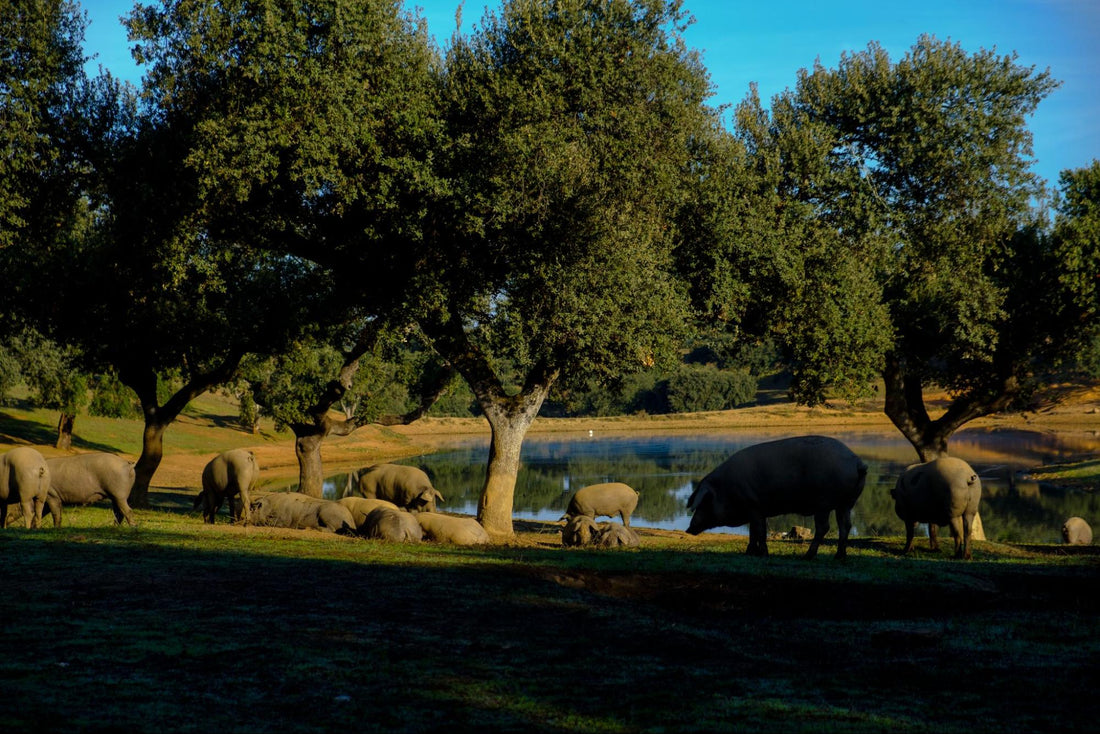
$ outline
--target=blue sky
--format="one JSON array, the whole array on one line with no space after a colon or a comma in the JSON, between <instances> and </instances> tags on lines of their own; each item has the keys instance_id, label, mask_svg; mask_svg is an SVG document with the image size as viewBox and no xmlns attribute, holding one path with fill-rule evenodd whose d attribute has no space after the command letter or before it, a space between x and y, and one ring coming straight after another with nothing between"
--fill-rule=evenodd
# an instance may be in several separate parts
<instances>
[{"instance_id":1,"label":"blue sky","mask_svg":"<svg viewBox=\"0 0 1100 734\"><path fill-rule=\"evenodd\" d=\"M715 104L735 104L745 97L751 82L757 82L765 105L773 95L795 84L797 70L811 67L817 58L827 67L835 67L842 51L862 51L871 40L880 43L894 59L900 58L923 32L959 43L969 52L994 48L1002 54L1017 52L1020 64L1049 70L1063 84L1042 103L1029 125L1034 137L1036 171L1053 184L1062 169L1085 167L1100 155L1100 0L925 0L921 3L862 0L826 3L819 0L740 2L736 0L685 0L685 7L697 20L687 33L687 43L700 50L716 87ZM90 69L100 63L116 75L138 83L141 73L130 57L125 34L117 19L133 8L133 0L81 0L91 22L86 34L86 52L97 56ZM451 35L460 3L455 0L422 0L408 4L420 7L432 33L444 44ZM463 5L462 16L466 29L497 3L474 0Z\"/></svg>"}]
</instances>

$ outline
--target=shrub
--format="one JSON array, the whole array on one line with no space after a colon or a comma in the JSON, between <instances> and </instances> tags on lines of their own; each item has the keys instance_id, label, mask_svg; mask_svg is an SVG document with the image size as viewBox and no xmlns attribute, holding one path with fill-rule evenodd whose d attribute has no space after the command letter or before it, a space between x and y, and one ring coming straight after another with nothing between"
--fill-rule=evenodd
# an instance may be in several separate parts
<instances>
[{"instance_id":1,"label":"shrub","mask_svg":"<svg viewBox=\"0 0 1100 734\"><path fill-rule=\"evenodd\" d=\"M661 385L668 411L673 413L724 410L754 402L757 389L757 379L746 369L720 370L711 365L684 365L666 380Z\"/></svg>"}]
</instances>

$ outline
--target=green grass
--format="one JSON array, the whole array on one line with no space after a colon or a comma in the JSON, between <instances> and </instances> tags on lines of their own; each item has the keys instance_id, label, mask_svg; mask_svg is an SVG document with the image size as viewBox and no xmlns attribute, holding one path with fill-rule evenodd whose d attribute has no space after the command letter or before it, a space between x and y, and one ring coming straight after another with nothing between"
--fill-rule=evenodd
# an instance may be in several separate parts
<instances>
[{"instance_id":1,"label":"green grass","mask_svg":"<svg viewBox=\"0 0 1100 734\"><path fill-rule=\"evenodd\" d=\"M1086 489L1095 489L1100 483L1100 459L1045 466L1031 471L1030 476L1037 481L1068 485Z\"/></svg>"},{"instance_id":2,"label":"green grass","mask_svg":"<svg viewBox=\"0 0 1100 734\"><path fill-rule=\"evenodd\" d=\"M855 539L846 562L835 562L828 541L814 562L800 560L806 545L773 540L767 559L744 556L746 538L649 533L638 550L562 549L555 528L523 523L522 543L471 549L428 544L396 545L311 532L271 531L204 524L181 493L153 489L153 509L137 510L138 527L114 526L108 506L66 509L63 528L0 529L0 682L5 692L0 731L9 732L529 732L993 732L1093 730L1100 714L1093 681L1100 651L1097 548L976 543L971 563L921 549L903 559L900 538ZM230 428L233 407L217 395L196 402L168 433L166 451L206 452L258 439ZM79 417L78 447L136 454L141 423ZM52 444L53 413L0 408L0 437Z\"/></svg>"},{"instance_id":3,"label":"green grass","mask_svg":"<svg viewBox=\"0 0 1100 734\"><path fill-rule=\"evenodd\" d=\"M648 535L639 551L600 551L553 548L550 532L524 544L470 549L427 544L396 545L310 532L247 531L223 524L204 526L197 514L177 509L139 510L137 528L113 526L108 507L87 507L66 512L64 528L0 530L0 613L5 621L0 667L7 705L0 715L0 731L316 732L321 731L685 732L689 731L860 732L1087 730L1100 712L1090 688L1097 654L1097 555L1064 555L1058 546L1028 550L982 542L969 564L926 553L900 558L901 538L857 542L847 563L832 560L830 547L814 562L801 561L802 544L773 541L769 558L747 558L740 538L690 541Z\"/></svg>"}]
</instances>

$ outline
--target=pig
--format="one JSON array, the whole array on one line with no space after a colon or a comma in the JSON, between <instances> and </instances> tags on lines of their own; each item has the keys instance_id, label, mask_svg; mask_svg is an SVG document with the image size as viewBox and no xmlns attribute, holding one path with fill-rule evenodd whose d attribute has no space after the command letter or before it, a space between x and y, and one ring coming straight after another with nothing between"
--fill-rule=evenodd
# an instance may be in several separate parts
<instances>
[{"instance_id":1,"label":"pig","mask_svg":"<svg viewBox=\"0 0 1100 734\"><path fill-rule=\"evenodd\" d=\"M562 545L568 547L574 547L591 545L599 535L600 530L593 518L586 515L577 515L568 518L562 531Z\"/></svg>"},{"instance_id":2,"label":"pig","mask_svg":"<svg viewBox=\"0 0 1100 734\"><path fill-rule=\"evenodd\" d=\"M116 525L125 520L130 527L135 525L132 510L128 503L135 476L134 463L115 455L103 451L72 456L51 458L46 461L50 472L51 486L47 501L55 526L61 526L62 505L84 505L107 499L111 501Z\"/></svg>"},{"instance_id":3,"label":"pig","mask_svg":"<svg viewBox=\"0 0 1100 734\"><path fill-rule=\"evenodd\" d=\"M970 545L974 520L978 511L981 494L981 483L976 473L965 461L952 457L942 457L929 462L911 465L900 475L891 493L895 503L895 512L905 525L907 541L902 553L907 555L912 549L916 525L927 522L929 528L930 549L939 550L936 526L948 524L953 540L956 559L971 559Z\"/></svg>"},{"instance_id":4,"label":"pig","mask_svg":"<svg viewBox=\"0 0 1100 734\"><path fill-rule=\"evenodd\" d=\"M17 447L0 455L0 527L5 527L7 523L7 508L10 503L18 503L21 507L25 528L41 527L42 515L47 502L51 479L47 462L38 451L30 447Z\"/></svg>"},{"instance_id":5,"label":"pig","mask_svg":"<svg viewBox=\"0 0 1100 734\"><path fill-rule=\"evenodd\" d=\"M434 512L436 508L436 501L443 502L443 497L432 485L430 480L425 472L416 467L393 464L379 464L368 468L359 476L359 490L363 497L382 499L389 501L404 509Z\"/></svg>"},{"instance_id":6,"label":"pig","mask_svg":"<svg viewBox=\"0 0 1100 734\"><path fill-rule=\"evenodd\" d=\"M845 444L833 438L813 435L788 438L756 444L738 451L703 478L695 487L688 501L688 508L693 512L687 533L696 535L712 527L749 525L748 555L768 555L766 518L782 514L814 515L815 536L804 557L813 560L829 527L829 512L835 512L839 533L836 559L845 558L851 523L851 511L864 489L868 467Z\"/></svg>"},{"instance_id":7,"label":"pig","mask_svg":"<svg viewBox=\"0 0 1100 734\"><path fill-rule=\"evenodd\" d=\"M608 548L621 547L636 547L640 546L640 540L636 532L630 528L613 522L599 523L599 529L593 543L598 547Z\"/></svg>"},{"instance_id":8,"label":"pig","mask_svg":"<svg viewBox=\"0 0 1100 734\"><path fill-rule=\"evenodd\" d=\"M1067 519L1062 527L1062 536L1064 543L1075 545L1091 545L1093 536L1091 528L1087 522L1081 517L1074 516Z\"/></svg>"},{"instance_id":9,"label":"pig","mask_svg":"<svg viewBox=\"0 0 1100 734\"><path fill-rule=\"evenodd\" d=\"M387 507L393 509L399 509L394 503L385 500L350 496L341 498L338 502L348 508L351 512L357 529L361 528L366 517L371 511L379 507Z\"/></svg>"},{"instance_id":10,"label":"pig","mask_svg":"<svg viewBox=\"0 0 1100 734\"><path fill-rule=\"evenodd\" d=\"M202 489L195 501L194 508L202 506L204 522L212 525L215 521L215 517L224 500L228 502L231 516L237 522L243 518L246 523L250 520L251 494L259 477L259 470L253 453L245 449L231 449L220 454L208 462L202 471Z\"/></svg>"},{"instance_id":11,"label":"pig","mask_svg":"<svg viewBox=\"0 0 1100 734\"><path fill-rule=\"evenodd\" d=\"M625 527L629 527L631 515L636 508L639 498L638 492L624 483L604 483L583 487L574 494L570 501L563 519L567 520L576 516L587 516L594 519L598 517L619 515Z\"/></svg>"},{"instance_id":12,"label":"pig","mask_svg":"<svg viewBox=\"0 0 1100 734\"><path fill-rule=\"evenodd\" d=\"M423 538L423 530L413 514L405 510L379 507L369 513L365 519L362 527L359 532L363 537L398 542L420 542Z\"/></svg>"},{"instance_id":13,"label":"pig","mask_svg":"<svg viewBox=\"0 0 1100 734\"><path fill-rule=\"evenodd\" d=\"M314 529L341 534L350 534L356 531L354 519L350 510L339 502L318 498L295 492L277 492L262 496L251 503L251 523L258 525L296 529Z\"/></svg>"},{"instance_id":14,"label":"pig","mask_svg":"<svg viewBox=\"0 0 1100 734\"><path fill-rule=\"evenodd\" d=\"M469 517L460 517L433 512L418 512L415 516L423 531L424 537L435 541L459 545L476 545L490 543L490 538L487 532L475 518Z\"/></svg>"}]
</instances>

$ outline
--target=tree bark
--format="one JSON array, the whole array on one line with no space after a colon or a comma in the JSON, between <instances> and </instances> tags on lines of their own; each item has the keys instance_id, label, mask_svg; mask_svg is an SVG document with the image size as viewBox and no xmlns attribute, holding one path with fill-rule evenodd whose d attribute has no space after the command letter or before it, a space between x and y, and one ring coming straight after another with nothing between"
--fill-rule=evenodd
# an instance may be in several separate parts
<instances>
[{"instance_id":1,"label":"tree bark","mask_svg":"<svg viewBox=\"0 0 1100 734\"><path fill-rule=\"evenodd\" d=\"M505 400L496 400L482 406L491 428L491 439L485 483L478 504L478 520L490 535L508 537L514 535L512 519L515 487L519 469L522 443L549 390L549 385L535 387L531 392Z\"/></svg>"},{"instance_id":2,"label":"tree bark","mask_svg":"<svg viewBox=\"0 0 1100 734\"><path fill-rule=\"evenodd\" d=\"M63 412L60 415L57 430L57 438L55 448L66 451L71 449L73 433L75 423L76 415Z\"/></svg>"},{"instance_id":3,"label":"tree bark","mask_svg":"<svg viewBox=\"0 0 1100 734\"><path fill-rule=\"evenodd\" d=\"M134 467L135 477L134 483L129 499L129 504L135 508L149 508L148 492L152 479L163 458L163 435L169 424L147 419L143 430L142 445L142 452Z\"/></svg>"},{"instance_id":4,"label":"tree bark","mask_svg":"<svg viewBox=\"0 0 1100 734\"><path fill-rule=\"evenodd\" d=\"M301 432L295 427L295 454L299 464L299 492L314 497L322 497L324 475L321 454L321 446L325 436L324 430L310 430L312 426L302 425L305 430Z\"/></svg>"},{"instance_id":5,"label":"tree bark","mask_svg":"<svg viewBox=\"0 0 1100 734\"><path fill-rule=\"evenodd\" d=\"M996 389L985 395L967 394L953 398L947 410L938 419L932 419L925 405L922 379L906 370L903 361L895 355L888 355L883 373L885 388L884 412L914 448L922 463L947 455L950 438L960 427L975 419L1007 408L1020 390L1019 382L1011 376L999 381Z\"/></svg>"},{"instance_id":6,"label":"tree bark","mask_svg":"<svg viewBox=\"0 0 1100 734\"><path fill-rule=\"evenodd\" d=\"M299 465L299 491L310 496L321 497L323 493L324 472L321 451L322 442L330 435L349 435L360 427L373 423L380 425L405 425L419 419L438 399L445 391L453 374L450 370L442 371L435 382L425 385L418 405L408 413L399 416L388 415L372 420L367 416L336 419L328 413L347 393L359 368L359 359L371 343L365 339L345 355L345 360L338 376L327 385L324 393L308 411L313 420L291 424L291 428L295 436L295 452Z\"/></svg>"},{"instance_id":7,"label":"tree bark","mask_svg":"<svg viewBox=\"0 0 1100 734\"><path fill-rule=\"evenodd\" d=\"M135 466L135 480L128 502L134 508L149 508L148 494L152 479L163 457L163 435L167 428L191 401L214 386L228 381L236 370L244 354L233 353L225 357L222 363L207 372L196 374L161 406L157 401L156 385L157 375L154 369L145 365L119 365L120 380L133 389L140 400L144 418L143 443L141 456Z\"/></svg>"},{"instance_id":8,"label":"tree bark","mask_svg":"<svg viewBox=\"0 0 1100 734\"><path fill-rule=\"evenodd\" d=\"M520 465L520 453L523 440L561 370L548 359L531 366L519 394L509 395L487 356L462 328L462 319L456 314L437 313L420 321L421 329L431 340L436 351L463 377L474 394L490 425L492 434L485 484L479 501L478 520L492 536L514 536L512 520L515 485Z\"/></svg>"}]
</instances>

